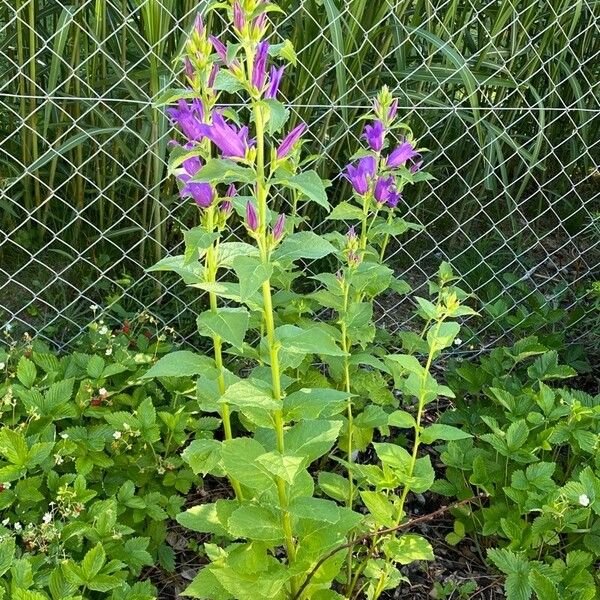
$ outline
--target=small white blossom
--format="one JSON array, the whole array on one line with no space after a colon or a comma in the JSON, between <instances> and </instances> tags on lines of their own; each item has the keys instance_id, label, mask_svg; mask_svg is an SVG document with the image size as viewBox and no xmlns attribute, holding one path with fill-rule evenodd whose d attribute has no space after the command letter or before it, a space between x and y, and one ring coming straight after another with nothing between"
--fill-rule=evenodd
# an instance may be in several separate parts
<instances>
[{"instance_id":1,"label":"small white blossom","mask_svg":"<svg viewBox=\"0 0 600 600\"><path fill-rule=\"evenodd\" d=\"M95 313L99 308L96 304L91 304L89 308L90 308L91 311Z\"/></svg>"},{"instance_id":2,"label":"small white blossom","mask_svg":"<svg viewBox=\"0 0 600 600\"><path fill-rule=\"evenodd\" d=\"M14 522L14 527L15 531L19 532L20 531L23 529L22 526L20 522L16 522L15 524Z\"/></svg>"},{"instance_id":3,"label":"small white blossom","mask_svg":"<svg viewBox=\"0 0 600 600\"><path fill-rule=\"evenodd\" d=\"M454 341L454 345L458 346L462 344L464 342L461 339L457 337Z\"/></svg>"},{"instance_id":4,"label":"small white blossom","mask_svg":"<svg viewBox=\"0 0 600 600\"><path fill-rule=\"evenodd\" d=\"M52 513L48 512L44 514L42 519L45 524L49 524L52 521L53 517Z\"/></svg>"},{"instance_id":5,"label":"small white blossom","mask_svg":"<svg viewBox=\"0 0 600 600\"><path fill-rule=\"evenodd\" d=\"M105 355L109 356L111 355L113 350L110 347L105 350Z\"/></svg>"},{"instance_id":6,"label":"small white blossom","mask_svg":"<svg viewBox=\"0 0 600 600\"><path fill-rule=\"evenodd\" d=\"M113 434L113 438L116 440L120 439L122 436L122 432L119 431L115 431Z\"/></svg>"},{"instance_id":7,"label":"small white blossom","mask_svg":"<svg viewBox=\"0 0 600 600\"><path fill-rule=\"evenodd\" d=\"M0 486L4 489L9 489L11 487L11 483L9 482L3 482L5 483L0 482Z\"/></svg>"},{"instance_id":8,"label":"small white blossom","mask_svg":"<svg viewBox=\"0 0 600 600\"><path fill-rule=\"evenodd\" d=\"M103 387L98 390L98 394L101 396L107 396L108 394L107 390Z\"/></svg>"},{"instance_id":9,"label":"small white blossom","mask_svg":"<svg viewBox=\"0 0 600 600\"><path fill-rule=\"evenodd\" d=\"M55 464L57 465L61 465L64 461L63 457L58 453L54 455Z\"/></svg>"},{"instance_id":10,"label":"small white blossom","mask_svg":"<svg viewBox=\"0 0 600 600\"><path fill-rule=\"evenodd\" d=\"M104 325L99 329L99 333L102 335L106 335L108 332L108 327L105 325Z\"/></svg>"},{"instance_id":11,"label":"small white blossom","mask_svg":"<svg viewBox=\"0 0 600 600\"><path fill-rule=\"evenodd\" d=\"M6 366L4 362L0 362L0 370L4 370Z\"/></svg>"},{"instance_id":12,"label":"small white blossom","mask_svg":"<svg viewBox=\"0 0 600 600\"><path fill-rule=\"evenodd\" d=\"M69 434L65 433L61 433L60 436L63 439L67 439L69 438Z\"/></svg>"},{"instance_id":13,"label":"small white blossom","mask_svg":"<svg viewBox=\"0 0 600 600\"><path fill-rule=\"evenodd\" d=\"M10 519L8 518L6 518L1 522L2 526L6 527L10 522Z\"/></svg>"},{"instance_id":14,"label":"small white blossom","mask_svg":"<svg viewBox=\"0 0 600 600\"><path fill-rule=\"evenodd\" d=\"M11 323L5 325L4 329L8 334L11 330L12 332L13 327Z\"/></svg>"},{"instance_id":15,"label":"small white blossom","mask_svg":"<svg viewBox=\"0 0 600 600\"><path fill-rule=\"evenodd\" d=\"M581 494L579 497L579 504L584 507L585 507L589 506L590 502L590 501L589 497L585 494Z\"/></svg>"}]
</instances>

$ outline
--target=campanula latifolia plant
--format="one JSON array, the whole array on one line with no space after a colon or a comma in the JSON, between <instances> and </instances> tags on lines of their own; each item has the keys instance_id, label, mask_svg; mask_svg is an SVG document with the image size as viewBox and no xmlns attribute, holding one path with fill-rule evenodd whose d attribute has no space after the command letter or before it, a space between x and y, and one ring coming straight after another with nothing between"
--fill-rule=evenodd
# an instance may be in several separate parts
<instances>
[{"instance_id":1,"label":"campanula latifolia plant","mask_svg":"<svg viewBox=\"0 0 600 600\"><path fill-rule=\"evenodd\" d=\"M222 438L199 437L184 450L183 457L197 475L228 478L232 496L189 508L177 517L180 525L214 537L204 546L208 562L184 593L197 598L270 598L293 599L375 598L404 580L397 565L433 558L431 546L423 537L405 532L412 523L405 505L411 492L421 493L433 485L434 473L429 457L419 452L422 444L463 435L450 426L422 426L425 406L450 390L433 379L432 364L459 333L455 318L474 313L462 303L467 296L456 287L449 265L442 265L437 282L430 285L435 300L417 299L424 327L405 354L389 356L379 339L373 307L375 297L391 289L405 293L408 288L383 264L389 240L412 227L398 215L404 188L428 177L410 127L397 121L397 103L386 88L379 94L363 134L367 144L344 171L353 197L330 210L325 182L302 161L302 139L308 129L304 123L291 123L291 111L279 100L279 85L296 58L290 42L271 45L267 39L269 19L282 9L264 0L232 1L210 6L229 20L230 39L209 34L199 16L182 58L187 87L167 94L168 111L182 139L174 143L168 167L179 181L181 196L199 205L200 225L185 232L185 254L164 259L153 269L176 271L191 286L208 295L208 308L198 316L198 333L212 342L212 357L196 356L199 408L222 419ZM298 207L309 201L328 213L333 232L320 236L302 227ZM190 365L163 358L154 368L170 376L190 375ZM306 276L303 265L328 257L336 272ZM227 230L241 220L248 241L229 241ZM396 428L413 432L409 450L394 442ZM361 453L371 445L379 464L363 464ZM346 233L336 232L336 221L355 222ZM232 94L236 96L235 110L224 101Z\"/></svg>"}]
</instances>

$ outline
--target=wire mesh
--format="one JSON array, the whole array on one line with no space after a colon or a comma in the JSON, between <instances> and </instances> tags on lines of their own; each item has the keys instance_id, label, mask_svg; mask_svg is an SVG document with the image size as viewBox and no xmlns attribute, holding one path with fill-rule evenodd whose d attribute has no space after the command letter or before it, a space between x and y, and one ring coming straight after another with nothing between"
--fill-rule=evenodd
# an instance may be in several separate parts
<instances>
[{"instance_id":1,"label":"wire mesh","mask_svg":"<svg viewBox=\"0 0 600 600\"><path fill-rule=\"evenodd\" d=\"M333 181L331 201L342 200L348 192L339 174L360 143L361 123L357 117L370 106L374 93L385 82L400 99L400 111L429 151L426 157L435 178L404 198L405 218L425 226L398 239L390 246L389 263L421 296L441 259L449 260L494 317L472 325L479 341L510 337L529 316L520 306L559 306L576 312L573 321L585 314L585 283L598 274L600 177L598 172L600 5L594 1L480 0L387 0L372 5L360 0L282 0L287 16L275 18L271 41L292 37L298 61L282 92L295 120L306 120L314 167ZM166 158L173 131L155 100L181 77L176 59L197 11L204 10L206 2L165 0L0 1L0 203L2 226L0 241L0 324L37 334L60 346L71 344L97 314L89 307L99 305L119 320L136 311L149 311L163 324L175 327L188 342L196 343L191 315L203 301L172 276L145 271L163 256L180 253L181 230L194 224L197 214L179 200L173 181L166 177ZM392 333L408 323L411 301L391 294L378 299L378 316ZM214 14L208 24L223 27Z\"/></svg>"}]
</instances>

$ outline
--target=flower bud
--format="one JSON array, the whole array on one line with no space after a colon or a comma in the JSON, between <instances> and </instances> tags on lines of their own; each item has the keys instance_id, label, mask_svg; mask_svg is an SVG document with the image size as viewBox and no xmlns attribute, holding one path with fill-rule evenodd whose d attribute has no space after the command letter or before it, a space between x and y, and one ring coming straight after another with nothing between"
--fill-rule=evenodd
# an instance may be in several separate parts
<instances>
[{"instance_id":1,"label":"flower bud","mask_svg":"<svg viewBox=\"0 0 600 600\"><path fill-rule=\"evenodd\" d=\"M236 0L233 4L233 20L234 26L237 31L241 33L243 31L245 24L245 16L240 3Z\"/></svg>"},{"instance_id":2,"label":"flower bud","mask_svg":"<svg viewBox=\"0 0 600 600\"><path fill-rule=\"evenodd\" d=\"M189 58L186 56L184 59L184 65L185 73L188 78L191 82L193 82L195 77L195 71L193 66Z\"/></svg>"},{"instance_id":3,"label":"flower bud","mask_svg":"<svg viewBox=\"0 0 600 600\"><path fill-rule=\"evenodd\" d=\"M250 201L248 201L246 207L246 225L249 230L255 232L258 230L259 224L258 214L257 213L253 203Z\"/></svg>"},{"instance_id":4,"label":"flower bud","mask_svg":"<svg viewBox=\"0 0 600 600\"><path fill-rule=\"evenodd\" d=\"M231 214L233 209L233 205L231 201L227 200L226 200L221 203L220 207L220 211L225 217L226 218Z\"/></svg>"},{"instance_id":5,"label":"flower bud","mask_svg":"<svg viewBox=\"0 0 600 600\"><path fill-rule=\"evenodd\" d=\"M202 17L200 13L199 12L196 16L195 23L195 30L197 34L199 37L203 37L205 32L204 24L203 21Z\"/></svg>"},{"instance_id":6,"label":"flower bud","mask_svg":"<svg viewBox=\"0 0 600 600\"><path fill-rule=\"evenodd\" d=\"M278 217L272 232L273 240L276 242L280 241L283 235L285 227L286 218L285 214L281 213Z\"/></svg>"}]
</instances>

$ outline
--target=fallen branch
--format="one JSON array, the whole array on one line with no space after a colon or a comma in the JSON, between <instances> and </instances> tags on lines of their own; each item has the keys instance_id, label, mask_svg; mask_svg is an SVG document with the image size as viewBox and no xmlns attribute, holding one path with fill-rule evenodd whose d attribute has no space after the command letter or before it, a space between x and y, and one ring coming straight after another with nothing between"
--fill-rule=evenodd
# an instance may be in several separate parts
<instances>
[{"instance_id":1,"label":"fallen branch","mask_svg":"<svg viewBox=\"0 0 600 600\"><path fill-rule=\"evenodd\" d=\"M299 600L313 577L322 565L330 558L341 551L350 548L371 538L383 536L405 529L409 528L415 525L433 520L450 510L469 504L482 497L487 495L482 493L468 499L457 502L447 506L443 506L431 513L411 519L394 527L382 529L362 535L348 542L336 547L319 559L298 590L291 599L294 600Z\"/></svg>"}]
</instances>

